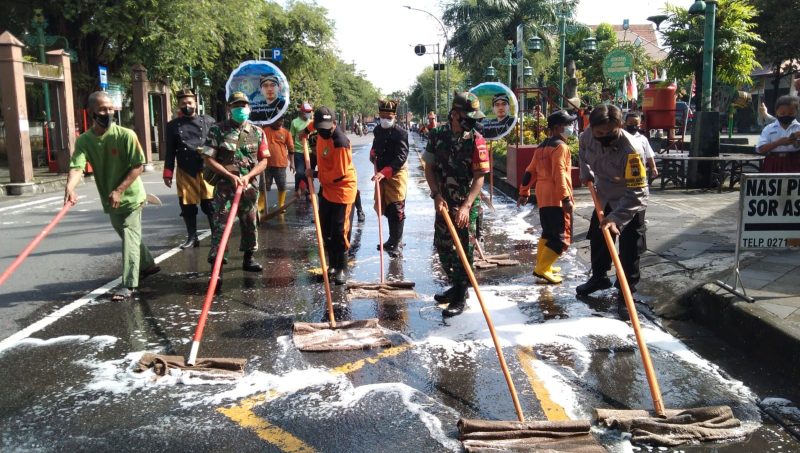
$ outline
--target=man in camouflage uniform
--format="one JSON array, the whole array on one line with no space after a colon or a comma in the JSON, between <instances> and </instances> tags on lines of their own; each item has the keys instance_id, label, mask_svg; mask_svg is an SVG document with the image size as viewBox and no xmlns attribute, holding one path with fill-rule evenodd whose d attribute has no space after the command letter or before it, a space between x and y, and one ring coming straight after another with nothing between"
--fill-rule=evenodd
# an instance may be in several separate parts
<instances>
[{"instance_id":1,"label":"man in camouflage uniform","mask_svg":"<svg viewBox=\"0 0 800 453\"><path fill-rule=\"evenodd\" d=\"M267 168L269 153L265 136L261 128L248 121L250 110L248 97L243 92L233 92L228 100L228 108L231 117L216 124L210 128L203 152L206 166L216 173L216 177L211 179L215 186L213 203L214 213L211 248L209 253L208 262L213 265L237 188L240 184L244 189L239 203L238 214L241 233L240 250L244 252L243 270L253 272L261 272L263 267L252 258L257 248L257 211L258 191L256 177ZM226 257L222 263L227 263Z\"/></svg>"},{"instance_id":2,"label":"man in camouflage uniform","mask_svg":"<svg viewBox=\"0 0 800 453\"><path fill-rule=\"evenodd\" d=\"M473 260L473 247L468 239L475 234L480 200L479 196L485 176L489 171L489 161L485 140L475 129L478 120L484 117L478 98L469 92L455 93L447 123L430 131L430 138L423 159L425 163L425 174L436 209L434 241L443 269L453 286L442 294L436 294L435 299L439 302L448 302L448 307L442 312L445 317L456 316L464 310L469 282L442 214L442 210L446 211L455 225L461 244L466 253L471 267Z\"/></svg>"}]
</instances>

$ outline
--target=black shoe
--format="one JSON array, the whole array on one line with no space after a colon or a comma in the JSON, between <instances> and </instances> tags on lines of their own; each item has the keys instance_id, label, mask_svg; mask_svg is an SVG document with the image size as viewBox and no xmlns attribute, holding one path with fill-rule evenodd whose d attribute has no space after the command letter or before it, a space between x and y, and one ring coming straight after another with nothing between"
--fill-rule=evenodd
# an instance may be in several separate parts
<instances>
[{"instance_id":1,"label":"black shoe","mask_svg":"<svg viewBox=\"0 0 800 453\"><path fill-rule=\"evenodd\" d=\"M443 317L451 317L459 315L462 313L465 307L467 296L467 287L462 285L454 285L454 291L452 299L447 308L443 310Z\"/></svg>"},{"instance_id":2,"label":"black shoe","mask_svg":"<svg viewBox=\"0 0 800 453\"><path fill-rule=\"evenodd\" d=\"M366 219L365 212L362 210L361 210L357 212L357 217L358 223L364 223Z\"/></svg>"},{"instance_id":3,"label":"black shoe","mask_svg":"<svg viewBox=\"0 0 800 453\"><path fill-rule=\"evenodd\" d=\"M196 234L192 236L188 236L184 243L183 243L178 247L181 249L185 249L195 247L199 247L200 243L198 238Z\"/></svg>"},{"instance_id":4,"label":"black shoe","mask_svg":"<svg viewBox=\"0 0 800 453\"><path fill-rule=\"evenodd\" d=\"M160 272L161 268L157 265L154 264L148 268L140 271L139 276L139 280L142 280L149 276L157 273Z\"/></svg>"},{"instance_id":5,"label":"black shoe","mask_svg":"<svg viewBox=\"0 0 800 453\"><path fill-rule=\"evenodd\" d=\"M637 293L636 286L629 283L629 287L631 294ZM621 289L619 280L616 280L614 283L614 288L621 292Z\"/></svg>"},{"instance_id":6,"label":"black shoe","mask_svg":"<svg viewBox=\"0 0 800 453\"><path fill-rule=\"evenodd\" d=\"M223 280L221 275L217 277L217 281L214 290L214 294L220 294L222 291L222 286ZM209 281L209 285L211 285L211 281Z\"/></svg>"},{"instance_id":7,"label":"black shoe","mask_svg":"<svg viewBox=\"0 0 800 453\"><path fill-rule=\"evenodd\" d=\"M209 257L207 261L209 264L213 265L215 261L216 257ZM224 265L228 264L228 260L227 258L223 258L222 263Z\"/></svg>"},{"instance_id":8,"label":"black shoe","mask_svg":"<svg viewBox=\"0 0 800 453\"><path fill-rule=\"evenodd\" d=\"M596 291L610 288L612 284L609 278L606 276L593 275L587 282L583 284L576 287L576 291L577 295L585 296L590 294Z\"/></svg>"},{"instance_id":9,"label":"black shoe","mask_svg":"<svg viewBox=\"0 0 800 453\"><path fill-rule=\"evenodd\" d=\"M630 321L630 315L626 304L623 296L618 293L617 296L617 311L619 319L623 321Z\"/></svg>"},{"instance_id":10,"label":"black shoe","mask_svg":"<svg viewBox=\"0 0 800 453\"><path fill-rule=\"evenodd\" d=\"M345 271L344 269L337 269L334 275L333 279L335 284L338 285L343 285L345 284L347 280L346 276Z\"/></svg>"},{"instance_id":11,"label":"black shoe","mask_svg":"<svg viewBox=\"0 0 800 453\"><path fill-rule=\"evenodd\" d=\"M434 294L434 300L439 303L450 303L452 300L453 294L456 289L454 286L441 293Z\"/></svg>"},{"instance_id":12,"label":"black shoe","mask_svg":"<svg viewBox=\"0 0 800 453\"><path fill-rule=\"evenodd\" d=\"M242 267L244 271L251 272L259 272L263 271L262 265L255 261L253 257L254 252L250 251L244 253L243 263Z\"/></svg>"}]
</instances>

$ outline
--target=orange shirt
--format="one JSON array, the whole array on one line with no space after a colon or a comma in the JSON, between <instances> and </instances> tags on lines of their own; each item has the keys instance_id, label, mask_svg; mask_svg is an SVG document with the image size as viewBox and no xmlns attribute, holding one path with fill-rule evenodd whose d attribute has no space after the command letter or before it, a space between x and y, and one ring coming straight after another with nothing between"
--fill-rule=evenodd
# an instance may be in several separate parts
<instances>
[{"instance_id":1,"label":"orange shirt","mask_svg":"<svg viewBox=\"0 0 800 453\"><path fill-rule=\"evenodd\" d=\"M535 186L536 199L538 207L562 207L562 201L566 198L572 199L571 162L570 150L567 144L558 138L550 137L535 149L532 160L525 171L531 175L530 183L519 188L520 196L528 196L530 192L530 187Z\"/></svg>"},{"instance_id":2,"label":"orange shirt","mask_svg":"<svg viewBox=\"0 0 800 453\"><path fill-rule=\"evenodd\" d=\"M274 167L285 168L289 166L288 157L289 149L294 149L294 142L290 133L284 126L277 130L269 126L263 127L269 148L270 154L268 160L268 167Z\"/></svg>"},{"instance_id":3,"label":"orange shirt","mask_svg":"<svg viewBox=\"0 0 800 453\"><path fill-rule=\"evenodd\" d=\"M342 129L336 125L330 138L325 139L321 135L317 135L316 149L319 181L322 187L322 196L330 202L344 204L351 204L355 202L357 191L357 181L356 172L352 160L352 154L350 142ZM313 122L306 129L307 133L315 130Z\"/></svg>"}]
</instances>

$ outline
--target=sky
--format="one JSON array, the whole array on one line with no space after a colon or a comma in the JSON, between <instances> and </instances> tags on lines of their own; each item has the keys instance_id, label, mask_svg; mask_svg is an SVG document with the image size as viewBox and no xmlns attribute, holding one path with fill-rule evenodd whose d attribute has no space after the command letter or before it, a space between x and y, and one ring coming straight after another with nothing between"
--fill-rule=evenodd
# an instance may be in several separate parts
<instances>
[{"instance_id":1,"label":"sky","mask_svg":"<svg viewBox=\"0 0 800 453\"><path fill-rule=\"evenodd\" d=\"M363 71L367 78L385 94L398 90L408 90L414 84L416 77L425 67L434 63L436 58L435 52L429 45L427 50L435 55L416 56L413 45L422 44L444 43L445 39L440 25L435 19L422 12L406 9L404 5L427 11L441 19L441 2L428 0L317 0L318 4L328 9L330 18L335 22L336 34L336 43L342 59L347 62L354 62L358 71ZM624 19L629 19L631 24L648 23L646 17L660 13L667 1L663 0L581 0L578 11L578 20L589 25L604 22L620 25ZM672 4L691 6L693 0L671 0Z\"/></svg>"}]
</instances>

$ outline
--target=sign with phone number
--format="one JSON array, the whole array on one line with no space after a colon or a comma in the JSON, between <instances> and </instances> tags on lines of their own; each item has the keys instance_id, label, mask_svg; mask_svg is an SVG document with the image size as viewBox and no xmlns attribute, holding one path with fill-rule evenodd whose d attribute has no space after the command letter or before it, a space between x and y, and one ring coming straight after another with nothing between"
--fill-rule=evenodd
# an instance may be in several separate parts
<instances>
[{"instance_id":1,"label":"sign with phone number","mask_svg":"<svg viewBox=\"0 0 800 453\"><path fill-rule=\"evenodd\" d=\"M790 245L800 245L800 174L743 174L740 195L740 247L748 249L761 248L784 248Z\"/></svg>"}]
</instances>

